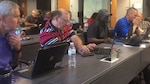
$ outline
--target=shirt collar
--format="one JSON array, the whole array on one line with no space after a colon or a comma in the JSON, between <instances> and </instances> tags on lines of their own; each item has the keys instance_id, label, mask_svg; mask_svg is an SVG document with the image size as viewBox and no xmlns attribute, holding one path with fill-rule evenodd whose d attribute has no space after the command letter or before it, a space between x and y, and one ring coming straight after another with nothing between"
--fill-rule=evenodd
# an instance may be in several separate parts
<instances>
[{"instance_id":1,"label":"shirt collar","mask_svg":"<svg viewBox=\"0 0 150 84\"><path fill-rule=\"evenodd\" d=\"M60 31L58 28L53 25L51 20L50 19L50 24L54 30L59 31Z\"/></svg>"}]
</instances>

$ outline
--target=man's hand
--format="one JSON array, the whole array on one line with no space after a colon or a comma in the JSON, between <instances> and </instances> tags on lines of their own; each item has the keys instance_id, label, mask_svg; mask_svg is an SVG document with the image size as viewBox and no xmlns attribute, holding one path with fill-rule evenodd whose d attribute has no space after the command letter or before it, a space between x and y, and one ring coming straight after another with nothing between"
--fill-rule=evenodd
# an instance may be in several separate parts
<instances>
[{"instance_id":1,"label":"man's hand","mask_svg":"<svg viewBox=\"0 0 150 84\"><path fill-rule=\"evenodd\" d=\"M82 46L78 48L78 52L81 54L86 54L90 53L90 50L93 50L96 46L96 44L92 43L94 44L82 45Z\"/></svg>"},{"instance_id":2,"label":"man's hand","mask_svg":"<svg viewBox=\"0 0 150 84\"><path fill-rule=\"evenodd\" d=\"M109 38L107 38L103 41L106 43L112 43L113 41L113 39Z\"/></svg>"},{"instance_id":3,"label":"man's hand","mask_svg":"<svg viewBox=\"0 0 150 84\"><path fill-rule=\"evenodd\" d=\"M95 50L93 49L97 46L96 45L95 43L91 43L87 45L88 49L93 50Z\"/></svg>"},{"instance_id":4,"label":"man's hand","mask_svg":"<svg viewBox=\"0 0 150 84\"><path fill-rule=\"evenodd\" d=\"M9 34L9 42L12 47L17 51L21 49L20 40L18 36L14 34Z\"/></svg>"}]
</instances>

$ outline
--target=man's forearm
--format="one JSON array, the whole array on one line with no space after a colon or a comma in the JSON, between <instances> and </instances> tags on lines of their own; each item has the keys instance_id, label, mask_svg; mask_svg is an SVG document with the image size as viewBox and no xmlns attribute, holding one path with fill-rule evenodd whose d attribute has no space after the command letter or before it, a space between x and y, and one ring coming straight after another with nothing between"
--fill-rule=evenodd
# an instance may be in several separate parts
<instances>
[{"instance_id":1,"label":"man's forearm","mask_svg":"<svg viewBox=\"0 0 150 84\"><path fill-rule=\"evenodd\" d=\"M74 43L77 49L78 49L83 45L82 41L77 35L73 35L71 38L71 39Z\"/></svg>"},{"instance_id":2,"label":"man's forearm","mask_svg":"<svg viewBox=\"0 0 150 84\"><path fill-rule=\"evenodd\" d=\"M97 44L105 42L105 39L101 39L93 38L88 38L88 42L91 43L96 43Z\"/></svg>"},{"instance_id":3,"label":"man's forearm","mask_svg":"<svg viewBox=\"0 0 150 84\"><path fill-rule=\"evenodd\" d=\"M14 53L12 65L16 65L20 59L21 57L21 53L22 55L21 50L21 49L17 51L14 50Z\"/></svg>"}]
</instances>

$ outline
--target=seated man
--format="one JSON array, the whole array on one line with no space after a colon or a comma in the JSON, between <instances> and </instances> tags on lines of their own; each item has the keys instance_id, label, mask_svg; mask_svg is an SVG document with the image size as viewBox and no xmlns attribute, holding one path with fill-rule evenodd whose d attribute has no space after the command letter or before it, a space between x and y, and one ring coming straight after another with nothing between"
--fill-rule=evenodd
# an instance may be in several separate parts
<instances>
[{"instance_id":1,"label":"seated man","mask_svg":"<svg viewBox=\"0 0 150 84\"><path fill-rule=\"evenodd\" d=\"M130 28L133 28L132 34L133 33L139 34L140 33L138 27L137 27L139 23L137 19L136 21L136 17L138 16L138 10L132 7L128 9L125 17L122 18L118 20L118 23L117 21L116 25L114 29L114 31L117 35L116 38L126 38L127 35Z\"/></svg>"},{"instance_id":2,"label":"seated man","mask_svg":"<svg viewBox=\"0 0 150 84\"><path fill-rule=\"evenodd\" d=\"M51 14L51 18L46 24L40 31L40 42L41 46L49 45L53 44L57 42L69 42L70 40L74 42L75 46L77 49L77 50L80 54L89 53L90 53L90 49L91 50L97 45L93 44L83 45L81 39L76 35L75 34L74 30L72 30L71 26L67 26L69 23L70 17L67 11L63 9L59 9L57 10L52 12Z\"/></svg>"},{"instance_id":3,"label":"seated man","mask_svg":"<svg viewBox=\"0 0 150 84\"><path fill-rule=\"evenodd\" d=\"M113 14L109 14L107 10L103 9L102 9L98 12L96 20L90 25L87 31L87 37L88 43L94 43L99 44L105 42L109 42L107 43L114 41L110 38L109 33L108 24L110 21L110 16Z\"/></svg>"},{"instance_id":4,"label":"seated man","mask_svg":"<svg viewBox=\"0 0 150 84\"><path fill-rule=\"evenodd\" d=\"M40 28L40 24L41 26L43 22L43 18L39 16L41 15L40 14L39 10L35 9L33 11L32 9L32 14L26 17L25 22L25 26L28 26L32 28L28 30L27 29L26 34L38 34L40 30L39 26Z\"/></svg>"},{"instance_id":5,"label":"seated man","mask_svg":"<svg viewBox=\"0 0 150 84\"><path fill-rule=\"evenodd\" d=\"M19 25L21 23L20 16L19 6L15 3L11 1L1 1L0 4L0 11L1 9L0 14L0 45L1 49L0 50L0 84L11 84L11 80L12 78L11 73L12 75L12 70L13 66L16 66L21 56L21 48L20 41L17 35L13 33L14 29L15 31L16 29Z\"/></svg>"},{"instance_id":6,"label":"seated man","mask_svg":"<svg viewBox=\"0 0 150 84\"><path fill-rule=\"evenodd\" d=\"M25 26L32 26L37 27L37 19L39 15L39 11L37 9L33 9L35 10L32 10L32 14L26 17L25 22Z\"/></svg>"},{"instance_id":7,"label":"seated man","mask_svg":"<svg viewBox=\"0 0 150 84\"><path fill-rule=\"evenodd\" d=\"M148 26L150 26L150 22L145 20L143 20L143 16L140 12L138 15L138 17L140 21L139 25L137 26L140 28L141 32L141 34L145 34L147 30Z\"/></svg>"}]
</instances>

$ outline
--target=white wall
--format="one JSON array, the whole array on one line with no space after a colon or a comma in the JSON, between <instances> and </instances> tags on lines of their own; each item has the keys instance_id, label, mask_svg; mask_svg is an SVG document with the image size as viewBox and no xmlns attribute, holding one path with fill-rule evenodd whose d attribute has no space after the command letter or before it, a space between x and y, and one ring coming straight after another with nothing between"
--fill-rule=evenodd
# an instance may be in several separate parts
<instances>
[{"instance_id":1,"label":"white wall","mask_svg":"<svg viewBox=\"0 0 150 84\"><path fill-rule=\"evenodd\" d=\"M94 12L98 12L99 10L103 8L103 9L107 9L109 12L110 8L110 0L93 0L95 1L91 0L85 0L84 3L84 21L85 23L88 17L89 19Z\"/></svg>"},{"instance_id":2,"label":"white wall","mask_svg":"<svg viewBox=\"0 0 150 84\"><path fill-rule=\"evenodd\" d=\"M130 0L130 7L134 7L141 13L143 13L143 0Z\"/></svg>"},{"instance_id":3,"label":"white wall","mask_svg":"<svg viewBox=\"0 0 150 84\"><path fill-rule=\"evenodd\" d=\"M117 16L116 14L117 20L125 16L126 12L126 10L130 7L136 7L134 8L139 9L137 10L141 13L143 13L143 0L118 0L117 5Z\"/></svg>"},{"instance_id":4,"label":"white wall","mask_svg":"<svg viewBox=\"0 0 150 84\"><path fill-rule=\"evenodd\" d=\"M57 0L51 0L51 11L53 11L57 9Z\"/></svg>"},{"instance_id":5,"label":"white wall","mask_svg":"<svg viewBox=\"0 0 150 84\"><path fill-rule=\"evenodd\" d=\"M30 15L32 11L32 10L37 8L36 5L36 0L27 0L27 15Z\"/></svg>"},{"instance_id":6,"label":"white wall","mask_svg":"<svg viewBox=\"0 0 150 84\"><path fill-rule=\"evenodd\" d=\"M76 20L78 23L78 0L70 0L70 10L72 13L72 18Z\"/></svg>"},{"instance_id":7,"label":"white wall","mask_svg":"<svg viewBox=\"0 0 150 84\"><path fill-rule=\"evenodd\" d=\"M117 5L117 10L116 17L116 21L119 21L117 20L125 16L126 12L126 11L129 7L129 0L118 0Z\"/></svg>"},{"instance_id":8,"label":"white wall","mask_svg":"<svg viewBox=\"0 0 150 84\"><path fill-rule=\"evenodd\" d=\"M90 18L91 16L94 12L97 12L102 8L103 4L102 6L103 2L102 4L103 0L93 0L95 1L91 0L87 0L85 1L84 2L84 17L86 18Z\"/></svg>"}]
</instances>

